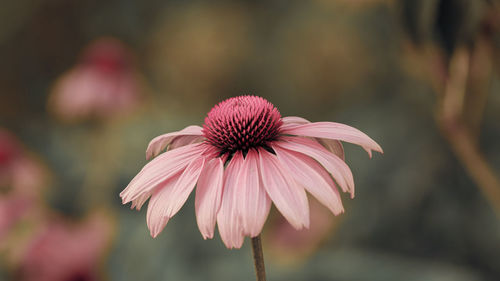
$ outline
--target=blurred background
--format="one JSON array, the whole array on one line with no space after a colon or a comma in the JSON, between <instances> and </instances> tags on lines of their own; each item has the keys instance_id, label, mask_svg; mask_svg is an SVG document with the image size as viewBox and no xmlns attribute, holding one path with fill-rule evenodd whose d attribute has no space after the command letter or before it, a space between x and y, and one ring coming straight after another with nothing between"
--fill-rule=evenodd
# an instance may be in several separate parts
<instances>
[{"instance_id":1,"label":"blurred background","mask_svg":"<svg viewBox=\"0 0 500 281\"><path fill-rule=\"evenodd\" d=\"M261 95L277 106L283 116L301 116L313 121L333 121L349 124L368 134L385 149L370 160L362 149L346 143L346 161L353 171L357 190L354 200L343 194L346 212L336 218L311 201L312 224L310 231L294 231L274 212L265 225L263 238L268 280L335 280L344 281L411 280L440 281L500 280L500 76L500 2L493 0L394 0L234 1L124 0L96 1L32 0L28 1L2 1L0 35L0 280L94 281L109 280L255 280L248 239L241 250L226 250L219 238L204 241L196 226L193 195L156 240L150 237L146 224L146 208L138 212L122 205L118 194L146 163L144 152L152 137L201 123L212 106L225 98L243 94Z\"/></svg>"}]
</instances>

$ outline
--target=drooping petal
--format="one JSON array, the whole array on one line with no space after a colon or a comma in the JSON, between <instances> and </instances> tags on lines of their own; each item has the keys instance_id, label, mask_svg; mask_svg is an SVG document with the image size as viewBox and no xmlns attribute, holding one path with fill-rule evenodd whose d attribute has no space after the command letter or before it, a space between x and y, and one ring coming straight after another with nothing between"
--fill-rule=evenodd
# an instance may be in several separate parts
<instances>
[{"instance_id":1,"label":"drooping petal","mask_svg":"<svg viewBox=\"0 0 500 281\"><path fill-rule=\"evenodd\" d=\"M309 228L309 211L307 197L303 187L300 186L292 177L291 172L280 163L277 157L264 149L259 149L259 166L263 185L268 195L272 200L277 208L295 229Z\"/></svg>"},{"instance_id":2,"label":"drooping petal","mask_svg":"<svg viewBox=\"0 0 500 281\"><path fill-rule=\"evenodd\" d=\"M342 144L340 141L331 139L327 139L317 138L316 140L322 145L329 151L333 153L339 157L343 160L345 160L345 158L344 149Z\"/></svg>"},{"instance_id":3,"label":"drooping petal","mask_svg":"<svg viewBox=\"0 0 500 281\"><path fill-rule=\"evenodd\" d=\"M224 172L224 182L221 206L217 215L217 222L220 235L227 248L241 248L244 238L242 230L241 222L238 215L238 209L236 203L237 197L241 195L238 192L237 179L243 164L243 157L242 153L238 151L234 155L227 166Z\"/></svg>"},{"instance_id":4,"label":"drooping petal","mask_svg":"<svg viewBox=\"0 0 500 281\"><path fill-rule=\"evenodd\" d=\"M168 150L176 149L177 148L190 144L202 142L202 141L206 139L202 136L192 135L185 135L181 136L178 136L173 139L168 147Z\"/></svg>"},{"instance_id":5,"label":"drooping petal","mask_svg":"<svg viewBox=\"0 0 500 281\"><path fill-rule=\"evenodd\" d=\"M200 175L196 189L195 206L198 227L204 239L213 238L215 223L216 223L217 213L220 207L222 195L223 179L223 174L224 168L222 158L218 157L207 162L203 170Z\"/></svg>"},{"instance_id":6,"label":"drooping petal","mask_svg":"<svg viewBox=\"0 0 500 281\"><path fill-rule=\"evenodd\" d=\"M291 125L287 126L281 130L282 134L311 137L332 139L344 141L356 144L361 146L368 152L371 158L371 149L382 153L383 151L381 147L373 140L365 134L357 129L344 124L331 122L317 122L298 125Z\"/></svg>"},{"instance_id":7,"label":"drooping petal","mask_svg":"<svg viewBox=\"0 0 500 281\"><path fill-rule=\"evenodd\" d=\"M345 162L337 156L327 150L317 142L308 138L294 137L282 137L282 142L275 142L275 145L280 147L286 149L302 153L311 157L320 163L333 177L344 192L349 192L353 198L354 196L354 182L352 172Z\"/></svg>"},{"instance_id":8,"label":"drooping petal","mask_svg":"<svg viewBox=\"0 0 500 281\"><path fill-rule=\"evenodd\" d=\"M178 136L202 136L202 128L199 126L189 126L180 131L164 134L154 138L149 144L146 153L146 157L148 160L153 157L158 155L162 151Z\"/></svg>"},{"instance_id":9,"label":"drooping petal","mask_svg":"<svg viewBox=\"0 0 500 281\"><path fill-rule=\"evenodd\" d=\"M194 188L199 178L201 172L203 168L205 161L203 157L196 160L189 164L180 177L173 188L169 200L165 202L166 206L166 214L170 217L176 214L185 202Z\"/></svg>"},{"instance_id":10,"label":"drooping petal","mask_svg":"<svg viewBox=\"0 0 500 281\"><path fill-rule=\"evenodd\" d=\"M333 214L338 215L344 211L339 193L333 181L327 171L317 162L308 156L300 153L284 149L278 146L272 146L280 162L289 168L296 181L302 185L308 191L320 202L328 208Z\"/></svg>"},{"instance_id":11,"label":"drooping petal","mask_svg":"<svg viewBox=\"0 0 500 281\"><path fill-rule=\"evenodd\" d=\"M323 145L326 149L338 156L342 159L345 160L343 145L339 140L323 138L315 138L319 143ZM293 128L298 125L301 125L311 123L310 121L301 117L290 116L288 117L283 117L282 119L283 123L282 130L287 131L287 128ZM371 150L369 153L371 154Z\"/></svg>"},{"instance_id":12,"label":"drooping petal","mask_svg":"<svg viewBox=\"0 0 500 281\"><path fill-rule=\"evenodd\" d=\"M148 205L146 222L152 237L156 237L163 229L167 223L170 218L164 215L165 211L165 206L164 202L167 200L171 193L171 190L174 186L180 174L162 183L160 187L155 190L152 195Z\"/></svg>"},{"instance_id":13,"label":"drooping petal","mask_svg":"<svg viewBox=\"0 0 500 281\"><path fill-rule=\"evenodd\" d=\"M152 192L159 184L185 169L188 164L194 160L200 157L200 154L207 150L208 145L200 144L191 144L177 149L166 152L154 159L146 165L143 168L132 180L129 184L120 194L123 204L127 203L136 199L149 192Z\"/></svg>"},{"instance_id":14,"label":"drooping petal","mask_svg":"<svg viewBox=\"0 0 500 281\"><path fill-rule=\"evenodd\" d=\"M160 233L170 218L176 214L185 202L192 191L204 166L205 158L201 157L189 164L179 177L176 177L168 181L165 186L162 186L157 189L152 196L148 208L147 220L152 236L155 237Z\"/></svg>"},{"instance_id":15,"label":"drooping petal","mask_svg":"<svg viewBox=\"0 0 500 281\"><path fill-rule=\"evenodd\" d=\"M148 192L144 193L134 200L132 201L131 208L132 209L140 210L141 209L143 205L153 193L153 191Z\"/></svg>"},{"instance_id":16,"label":"drooping petal","mask_svg":"<svg viewBox=\"0 0 500 281\"><path fill-rule=\"evenodd\" d=\"M271 205L271 200L263 187L259 170L259 159L258 152L253 149L248 151L240 173L237 178L238 193L237 200L237 205L242 224L243 234L252 237L259 235L268 216Z\"/></svg>"}]
</instances>

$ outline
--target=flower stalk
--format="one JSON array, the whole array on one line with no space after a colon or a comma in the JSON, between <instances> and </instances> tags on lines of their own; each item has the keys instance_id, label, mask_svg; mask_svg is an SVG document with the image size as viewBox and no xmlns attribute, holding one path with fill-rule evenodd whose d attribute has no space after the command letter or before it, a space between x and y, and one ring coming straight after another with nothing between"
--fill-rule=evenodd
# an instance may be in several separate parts
<instances>
[{"instance_id":1,"label":"flower stalk","mask_svg":"<svg viewBox=\"0 0 500 281\"><path fill-rule=\"evenodd\" d=\"M261 238L259 234L258 236L251 238L252 250L256 275L256 280L259 281L266 281L266 277L264 260L262 247Z\"/></svg>"}]
</instances>

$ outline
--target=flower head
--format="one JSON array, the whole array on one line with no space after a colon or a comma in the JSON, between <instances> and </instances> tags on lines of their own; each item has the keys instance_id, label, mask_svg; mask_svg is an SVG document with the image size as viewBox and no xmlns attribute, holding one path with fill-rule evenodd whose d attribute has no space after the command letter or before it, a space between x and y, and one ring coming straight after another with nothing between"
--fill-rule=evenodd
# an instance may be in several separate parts
<instances>
[{"instance_id":1,"label":"flower head","mask_svg":"<svg viewBox=\"0 0 500 281\"><path fill-rule=\"evenodd\" d=\"M232 153L239 151L247 152L251 148L265 147L268 142L275 140L279 134L279 130L282 124L280 113L272 104L263 98L257 97L240 96L226 100L218 104L210 111L205 119L205 123L203 127L203 135L209 143L220 150L221 154Z\"/></svg>"},{"instance_id":2,"label":"flower head","mask_svg":"<svg viewBox=\"0 0 500 281\"><path fill-rule=\"evenodd\" d=\"M198 226L203 238L212 238L216 222L223 242L229 248L241 248L245 236L255 237L260 234L269 212L272 203L295 229L309 228L309 208L306 190L336 215L344 211L337 186L354 196L354 184L351 171L343 160L344 154L341 140L360 145L371 155L371 150L382 152L381 147L361 131L343 124L328 122L311 123L300 117L282 117L277 109L265 99L255 96L241 96L228 99L215 106L206 117L204 127L190 126L180 131L161 135L151 141L145 154L149 159L167 150L147 164L120 194L123 203L132 202L132 208L139 208L150 198L147 213L147 223L153 238L159 234L172 216L178 212L196 185L195 207Z\"/></svg>"}]
</instances>

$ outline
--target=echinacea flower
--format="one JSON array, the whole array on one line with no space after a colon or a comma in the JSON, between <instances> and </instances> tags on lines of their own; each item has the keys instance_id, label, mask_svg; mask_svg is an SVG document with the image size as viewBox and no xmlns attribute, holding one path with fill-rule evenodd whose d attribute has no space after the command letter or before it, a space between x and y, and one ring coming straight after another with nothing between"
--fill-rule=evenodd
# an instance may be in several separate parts
<instances>
[{"instance_id":1,"label":"echinacea flower","mask_svg":"<svg viewBox=\"0 0 500 281\"><path fill-rule=\"evenodd\" d=\"M55 84L49 99L49 109L59 117L67 121L76 121L89 118L107 118L130 110L140 102L140 83L133 62L132 56L128 49L119 40L112 38L100 38L86 47L79 63L61 76Z\"/></svg>"},{"instance_id":2,"label":"echinacea flower","mask_svg":"<svg viewBox=\"0 0 500 281\"><path fill-rule=\"evenodd\" d=\"M267 218L272 203L295 229L301 229L309 226L309 209L306 190L336 215L344 211L336 183L344 191L354 196L354 181L350 169L339 155L343 156L343 148L340 140L360 145L371 155L372 150L382 152L381 147L364 133L346 125L330 122L311 123L300 117L282 117L277 109L265 99L255 96L239 96L223 101L209 111L203 127L190 126L180 131L157 136L150 143L145 154L149 160L166 149L164 153L149 162L120 194L123 203L132 202L132 208L140 209L147 199L151 197L147 212L147 224L153 237L159 234L172 216L178 212L196 185L195 208L199 230L205 239L213 237L216 222L222 239L227 248L241 248L245 236L255 237L259 235Z\"/></svg>"}]
</instances>

